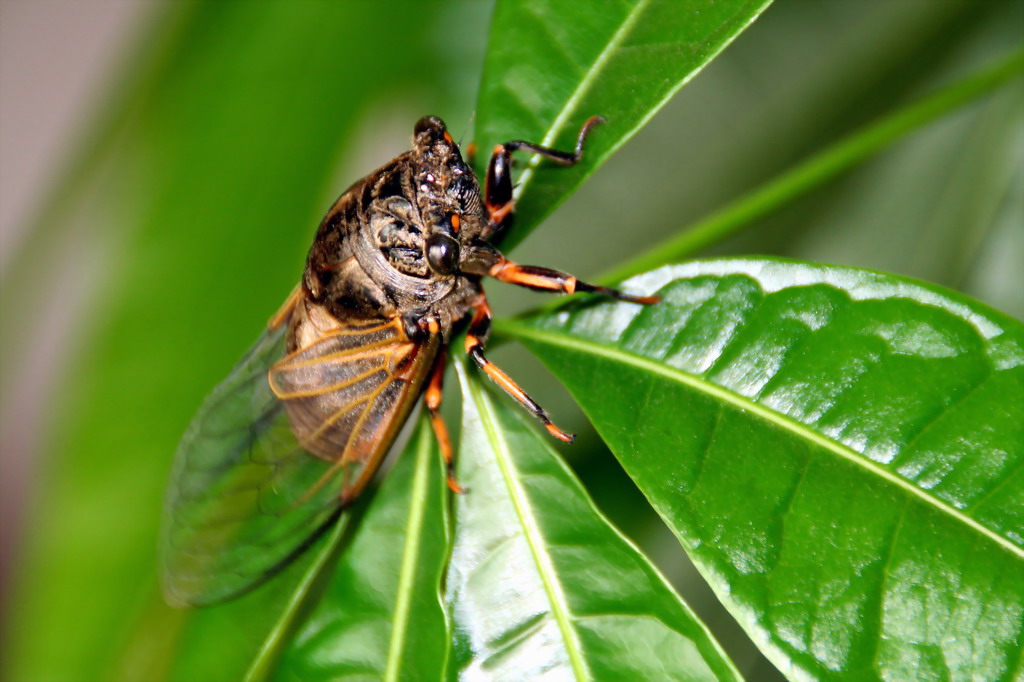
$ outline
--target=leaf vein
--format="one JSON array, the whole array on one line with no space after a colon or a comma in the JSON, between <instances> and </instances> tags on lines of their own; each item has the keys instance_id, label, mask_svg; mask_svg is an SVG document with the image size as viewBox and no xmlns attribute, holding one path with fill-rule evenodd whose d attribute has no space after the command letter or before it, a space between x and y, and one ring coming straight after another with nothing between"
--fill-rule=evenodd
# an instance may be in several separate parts
<instances>
[{"instance_id":1,"label":"leaf vein","mask_svg":"<svg viewBox=\"0 0 1024 682\"><path fill-rule=\"evenodd\" d=\"M551 607L551 612L560 630L569 660L576 679L583 680L591 679L571 624L572 617L566 596L558 582L555 568L549 554L544 550L542 532L527 495L518 482L509 446L497 424L498 419L490 399L478 383L471 380L470 384L474 399L479 409L481 421L494 448L498 465L506 483L510 498L521 525Z\"/></svg>"},{"instance_id":2,"label":"leaf vein","mask_svg":"<svg viewBox=\"0 0 1024 682\"><path fill-rule=\"evenodd\" d=\"M883 467L845 444L832 440L789 416L766 407L728 389L710 382L702 377L614 347L603 346L579 337L572 337L534 328L517 321L505 320L499 324L504 331L520 338L529 338L539 342L593 355L624 364L646 372L656 374L704 393L760 418L767 422L792 433L866 470L917 498L931 507L979 533L1019 558L1024 559L1024 549L951 505Z\"/></svg>"},{"instance_id":3,"label":"leaf vein","mask_svg":"<svg viewBox=\"0 0 1024 682\"><path fill-rule=\"evenodd\" d=\"M555 143L557 135L561 132L580 103L597 79L597 75L621 44L650 4L650 0L640 0L629 12L601 51L553 120L540 144L548 148ZM532 180L539 157L535 156L533 162L522 172L516 194L518 199Z\"/></svg>"},{"instance_id":4,"label":"leaf vein","mask_svg":"<svg viewBox=\"0 0 1024 682\"><path fill-rule=\"evenodd\" d=\"M965 512L975 512L982 506L997 492L1001 489L1009 482L1013 480L1018 472L1024 468L1024 457L1019 457L1013 465L1008 468L1003 475L998 478L990 488L964 507Z\"/></svg>"},{"instance_id":5,"label":"leaf vein","mask_svg":"<svg viewBox=\"0 0 1024 682\"><path fill-rule=\"evenodd\" d=\"M904 458L910 454L914 445L918 442L925 433L934 427L949 415L955 407L961 404L982 387L992 378L994 374L990 373L966 390L962 392L951 401L944 405L924 424L919 427L916 432L901 449L900 453L891 461L889 465L896 466Z\"/></svg>"},{"instance_id":6,"label":"leaf vein","mask_svg":"<svg viewBox=\"0 0 1024 682\"><path fill-rule=\"evenodd\" d=\"M886 544L878 593L878 636L873 638L874 648L871 657L872 664L877 664L881 645L883 640L882 633L884 633L884 608L886 596L886 586L897 541L907 514L907 505L904 505L893 529L891 536Z\"/></svg>"},{"instance_id":7,"label":"leaf vein","mask_svg":"<svg viewBox=\"0 0 1024 682\"><path fill-rule=\"evenodd\" d=\"M409 625L409 619L421 538L425 519L424 508L427 496L428 473L430 454L430 434L421 426L417 447L415 472L400 570L396 601L388 650L384 679L390 681L402 679L400 664Z\"/></svg>"}]
</instances>

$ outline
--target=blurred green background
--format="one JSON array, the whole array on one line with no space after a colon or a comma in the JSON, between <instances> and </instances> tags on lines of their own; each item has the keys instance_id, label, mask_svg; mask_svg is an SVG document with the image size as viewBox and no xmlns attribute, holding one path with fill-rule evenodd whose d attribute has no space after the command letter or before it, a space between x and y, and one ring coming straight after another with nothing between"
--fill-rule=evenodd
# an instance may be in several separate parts
<instances>
[{"instance_id":1,"label":"blurred green background","mask_svg":"<svg viewBox=\"0 0 1024 682\"><path fill-rule=\"evenodd\" d=\"M0 380L4 450L3 679L101 679L118 667L118 658L155 589L155 537L170 460L178 438L202 397L228 370L293 286L321 213L349 183L406 149L414 120L429 112L446 119L455 136L468 135L489 26L490 3L236 2L123 3L136 18L115 36L120 56L89 103L73 112L78 135L33 217L4 237L0 276ZM665 238L842 136L1018 49L1024 42L1024 1L966 0L780 0L514 252L515 258L593 277ZM771 254L892 271L953 287L1020 318L1024 313L1024 96L1018 81L914 133L855 170L716 247L708 253ZM562 450L606 513L652 556L714 630L748 678L775 674L716 601L562 389L524 350L506 345L493 353L580 441ZM493 283L488 290L496 315L509 315L543 301L541 296ZM41 76L31 63L4 68L3 99ZM62 30L89 31L87 21Z\"/></svg>"}]
</instances>

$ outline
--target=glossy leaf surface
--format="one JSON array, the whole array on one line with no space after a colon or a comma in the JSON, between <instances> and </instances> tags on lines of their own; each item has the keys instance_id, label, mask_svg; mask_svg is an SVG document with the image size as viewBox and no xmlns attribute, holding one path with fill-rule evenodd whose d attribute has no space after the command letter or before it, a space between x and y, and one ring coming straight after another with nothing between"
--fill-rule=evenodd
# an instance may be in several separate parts
<instances>
[{"instance_id":1,"label":"glossy leaf surface","mask_svg":"<svg viewBox=\"0 0 1024 682\"><path fill-rule=\"evenodd\" d=\"M143 43L108 110L114 115L86 155L65 175L73 180L51 195L50 210L0 289L6 325L0 327L4 388L20 368L40 364L20 348L45 347L58 338L75 341L68 372L46 397L45 447L38 498L13 587L0 676L13 679L163 679L239 679L270 632L283 633L294 624L288 607L310 564L323 557L314 550L261 590L228 605L188 614L166 608L155 594L155 528L171 453L201 398L220 380L294 282L320 212L347 183L404 148L413 119L434 112L456 126L467 117L479 62L473 42L486 33L467 16L490 10L482 4L409 4L401 11L369 3L176 3ZM573 235L560 227L545 232L544 249L551 254L574 249L569 269L584 275L620 261L598 252L593 229L601 225L645 225L641 245L658 225L671 230L702 204L717 205L802 145L813 150L843 120L890 108L930 74L963 67L958 55L999 50L998 33L979 36L971 15L986 16L985 26L1013 27L1012 9L1001 3L935 3L911 14L904 3L834 6L825 13L802 3L780 4L691 89L635 143L634 160L617 176L599 175L593 192L648 198L614 222L601 202L572 215L587 230ZM780 252L938 277L930 270L906 267L938 249L971 254L927 223L888 214L871 187L831 207L842 222L800 208L801 221L818 230L817 247L793 250L805 228L791 221L755 246L729 246L730 250ZM960 214L915 187L919 179L947 188L957 183L928 171L948 168L997 193L988 157L974 164L926 156L921 164L896 176L914 179L906 187L877 172L874 181L892 198L914 197L962 228ZM972 269L1011 292L1023 291L1014 254L1020 220L1006 220L1006 240L990 245L1003 264L999 271L980 261ZM80 310L69 331L32 330L26 309L64 315L70 306ZM637 70L612 84L625 102L598 113L624 108L656 73ZM918 38L934 23L933 7L950 18L927 51ZM970 125L935 130L949 145L966 146ZM551 12L550 16L571 29L592 20ZM997 138L992 146L1013 160L1015 147ZM495 50L516 49L495 27ZM588 162L594 160L605 128L596 130ZM3 396L12 403L32 402L32 393ZM530 198L527 194L521 227L529 229ZM518 124L495 139L524 136ZM570 144L575 131L566 127L558 144ZM843 41L828 40L837 24L843 27ZM674 6L688 12L695 4L682 0ZM879 208L880 214L855 212L856 207ZM953 271L939 260L933 272ZM978 130L999 129L983 119ZM824 192L834 202L835 183Z\"/></svg>"},{"instance_id":2,"label":"glossy leaf surface","mask_svg":"<svg viewBox=\"0 0 1024 682\"><path fill-rule=\"evenodd\" d=\"M441 602L440 589L448 554L447 496L440 456L429 423L423 418L412 438L366 509L336 566L331 569L329 584L313 612L288 645L273 679L286 680L332 679L439 680L449 647L450 639Z\"/></svg>"},{"instance_id":3,"label":"glossy leaf surface","mask_svg":"<svg viewBox=\"0 0 1024 682\"><path fill-rule=\"evenodd\" d=\"M791 675L908 678L1007 679L1020 675L1024 624L1024 332L1020 323L957 294L908 280L861 270L768 260L740 259L695 263L653 271L625 283L627 291L661 292L663 303L649 307L586 300L528 321L502 324L499 329L520 339L566 384L630 474L681 541L723 601L778 667Z\"/></svg>"},{"instance_id":4,"label":"glossy leaf surface","mask_svg":"<svg viewBox=\"0 0 1024 682\"><path fill-rule=\"evenodd\" d=\"M455 500L456 536L447 582L447 595L456 635L449 677L463 679L634 679L689 680L738 679L736 672L713 639L652 565L596 509L578 481L522 412L504 396L497 396L460 362L459 372L465 398L458 475L467 492Z\"/></svg>"},{"instance_id":5,"label":"glossy leaf surface","mask_svg":"<svg viewBox=\"0 0 1024 682\"><path fill-rule=\"evenodd\" d=\"M705 66L767 7L771 0L617 0L601 3L599 10L581 12L577 4L547 0L501 0L496 5L478 100L477 144L486 154L497 144L516 138L571 151L580 127L590 116L599 115L607 119L588 139L584 163L570 169L547 164L525 166L518 176L516 227L503 243L508 249L520 241L577 186L652 117L676 91ZM487 162L486 156L478 160L478 168ZM640 74L658 74L654 79Z\"/></svg>"}]
</instances>

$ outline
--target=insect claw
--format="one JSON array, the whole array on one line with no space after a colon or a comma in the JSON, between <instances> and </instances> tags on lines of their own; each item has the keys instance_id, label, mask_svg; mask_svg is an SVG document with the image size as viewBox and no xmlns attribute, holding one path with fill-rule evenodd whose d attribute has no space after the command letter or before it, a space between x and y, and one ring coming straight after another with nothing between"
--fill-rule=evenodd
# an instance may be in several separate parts
<instances>
[{"instance_id":1,"label":"insect claw","mask_svg":"<svg viewBox=\"0 0 1024 682\"><path fill-rule=\"evenodd\" d=\"M645 305L652 305L661 302L661 297L657 295L649 296L635 296L627 294L620 294L614 297L624 301Z\"/></svg>"},{"instance_id":2,"label":"insect claw","mask_svg":"<svg viewBox=\"0 0 1024 682\"><path fill-rule=\"evenodd\" d=\"M575 441L576 435L562 430L550 422L546 422L544 425L548 432L556 438L571 445Z\"/></svg>"}]
</instances>

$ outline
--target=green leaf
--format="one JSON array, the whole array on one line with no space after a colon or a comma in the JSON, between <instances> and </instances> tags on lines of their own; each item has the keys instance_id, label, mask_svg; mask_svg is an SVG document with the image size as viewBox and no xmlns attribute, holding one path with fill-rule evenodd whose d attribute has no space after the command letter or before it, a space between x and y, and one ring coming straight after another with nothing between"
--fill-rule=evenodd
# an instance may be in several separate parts
<instances>
[{"instance_id":1,"label":"green leaf","mask_svg":"<svg viewBox=\"0 0 1024 682\"><path fill-rule=\"evenodd\" d=\"M189 610L180 616L181 631L173 636L175 646L167 672L121 665L119 678L127 681L142 679L156 680L161 679L188 681L197 679L230 680L244 679L248 682L265 679L318 591L317 586L343 546L349 519L347 514L295 562L263 586L239 598L217 606ZM152 617L140 623L143 636L151 636L154 626ZM145 657L137 655L137 646L129 650L129 660L146 665ZM167 608L161 604L155 613Z\"/></svg>"},{"instance_id":2,"label":"green leaf","mask_svg":"<svg viewBox=\"0 0 1024 682\"><path fill-rule=\"evenodd\" d=\"M1024 72L1024 51L1016 51L1006 58L912 104L894 112L844 138L696 223L663 243L649 249L625 264L618 266L602 279L613 283L649 269L690 256L740 230L755 224L758 220L817 188L922 126L933 122L956 108L972 102L995 89L1019 79Z\"/></svg>"},{"instance_id":3,"label":"green leaf","mask_svg":"<svg viewBox=\"0 0 1024 682\"><path fill-rule=\"evenodd\" d=\"M424 417L401 456L383 482L356 527L351 541L331 573L330 581L320 601L284 653L274 679L287 680L333 679L439 680L450 646L450 637L441 601L441 584L448 555L447 495L441 457L428 422Z\"/></svg>"},{"instance_id":4,"label":"green leaf","mask_svg":"<svg viewBox=\"0 0 1024 682\"><path fill-rule=\"evenodd\" d=\"M600 10L580 11L578 4L545 0L500 0L496 5L478 100L477 141L481 150L490 151L494 145L513 139L524 139L560 149L573 149L579 129L588 118L598 114L607 120L588 139L586 161L572 169L534 162L517 175L516 229L504 240L509 249L521 240L575 188L642 127L668 99L722 50L764 10L771 0L618 0L601 3Z\"/></svg>"},{"instance_id":5,"label":"green leaf","mask_svg":"<svg viewBox=\"0 0 1024 682\"><path fill-rule=\"evenodd\" d=\"M400 127L386 135L396 154L406 146L415 120L427 110L452 118L470 108L464 82L452 78L450 40L429 26L444 26L436 3L411 3L400 12L380 3L187 3L168 3L139 42L137 81L120 88L106 110L113 117L50 205L54 208L28 236L1 285L0 374L6 387L40 339L60 336L72 361L57 362L61 376L46 404L41 477L10 594L9 616L19 627L5 629L1 677L15 679L108 679L132 660L182 656L173 632L147 640L142 624L168 629L181 618L156 605L155 539L174 447L203 396L222 379L298 279L311 236L331 200L351 182L374 167L362 162L338 175L341 158L361 143L359 120L369 117L376 129L401 92ZM186 643L215 657L232 658L234 644L245 645L227 629ZM274 610L254 608L245 623L265 632L276 616ZM56 335L39 321L59 318L65 323ZM25 399L4 393L4 405ZM153 646L133 649L141 637Z\"/></svg>"},{"instance_id":6,"label":"green leaf","mask_svg":"<svg viewBox=\"0 0 1024 682\"><path fill-rule=\"evenodd\" d=\"M462 441L458 461L458 477L466 490L455 502L456 538L447 581L449 607L454 621L455 641L450 678L535 679L542 675L594 680L678 680L739 679L737 673L711 636L655 569L598 511L572 473L516 405L503 396L495 398L476 375L470 377L463 359L456 362L464 397Z\"/></svg>"},{"instance_id":7,"label":"green leaf","mask_svg":"<svg viewBox=\"0 0 1024 682\"><path fill-rule=\"evenodd\" d=\"M906 279L855 269L759 259L734 259L667 267L630 280L627 291L660 292L663 303L648 307L586 300L525 322L503 322L496 328L521 340L567 385L625 468L677 536L724 603L779 669L792 676L981 679L1009 679L1020 675L1024 633L1024 329L1020 323L963 296Z\"/></svg>"},{"instance_id":8,"label":"green leaf","mask_svg":"<svg viewBox=\"0 0 1024 682\"><path fill-rule=\"evenodd\" d=\"M176 612L154 599L126 658L117 669L116 678L125 680L266 679L318 679L328 675L333 679L438 679L451 643L440 595L440 583L448 553L445 489L440 457L428 425L424 420L376 495L362 500L333 530L278 576L240 598L218 606ZM174 653L169 661L151 654L162 646ZM174 646L169 648L163 638L174 639Z\"/></svg>"}]
</instances>

